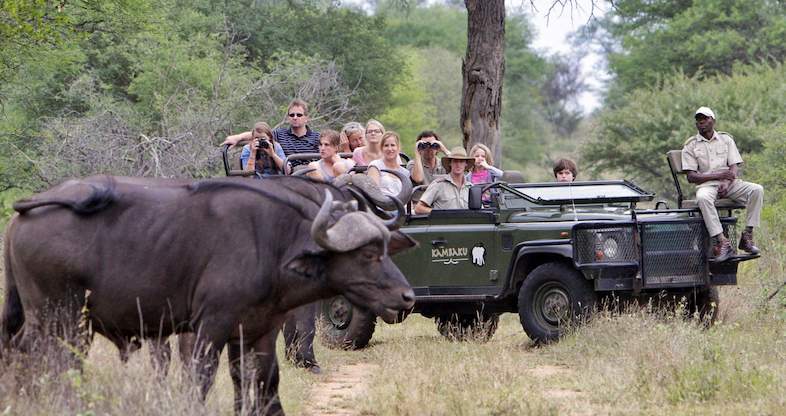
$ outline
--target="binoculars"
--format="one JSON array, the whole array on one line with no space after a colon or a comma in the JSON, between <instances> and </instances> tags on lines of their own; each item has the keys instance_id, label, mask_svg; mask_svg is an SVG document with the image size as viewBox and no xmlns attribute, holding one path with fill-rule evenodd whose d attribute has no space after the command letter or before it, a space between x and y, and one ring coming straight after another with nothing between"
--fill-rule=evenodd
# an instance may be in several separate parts
<instances>
[{"instance_id":1,"label":"binoculars","mask_svg":"<svg viewBox=\"0 0 786 416\"><path fill-rule=\"evenodd\" d=\"M428 142L420 142L422 143L418 143L417 148L419 150L425 150L430 148L435 150L440 148L440 144L436 142L426 143Z\"/></svg>"}]
</instances>

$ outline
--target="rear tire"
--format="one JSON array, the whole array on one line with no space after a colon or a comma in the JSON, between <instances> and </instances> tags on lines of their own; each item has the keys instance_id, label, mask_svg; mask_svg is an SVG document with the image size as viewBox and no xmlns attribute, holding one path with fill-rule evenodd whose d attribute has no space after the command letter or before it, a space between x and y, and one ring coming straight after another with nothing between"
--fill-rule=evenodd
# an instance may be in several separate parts
<instances>
[{"instance_id":1,"label":"rear tire","mask_svg":"<svg viewBox=\"0 0 786 416\"><path fill-rule=\"evenodd\" d=\"M324 346L334 349L343 349L350 350L361 349L367 346L373 335L376 323L376 317L373 313L352 304L341 295L321 301L318 322L320 339Z\"/></svg>"},{"instance_id":2,"label":"rear tire","mask_svg":"<svg viewBox=\"0 0 786 416\"><path fill-rule=\"evenodd\" d=\"M435 320L438 330L442 336L452 341L469 341L488 342L493 336L498 326L499 314L490 314L478 313L476 314L456 314L437 316Z\"/></svg>"},{"instance_id":3,"label":"rear tire","mask_svg":"<svg viewBox=\"0 0 786 416\"><path fill-rule=\"evenodd\" d=\"M518 304L520 321L524 330L531 339L538 343L555 341L563 334L567 326L578 324L588 319L596 305L597 297L590 282L579 272L564 263L546 263L535 268L525 279L519 291Z\"/></svg>"},{"instance_id":4,"label":"rear tire","mask_svg":"<svg viewBox=\"0 0 786 416\"><path fill-rule=\"evenodd\" d=\"M715 323L718 316L720 300L718 289L714 287L696 289L695 292L689 298L687 304L690 317L693 317L696 313L699 320L704 326L708 327Z\"/></svg>"}]
</instances>

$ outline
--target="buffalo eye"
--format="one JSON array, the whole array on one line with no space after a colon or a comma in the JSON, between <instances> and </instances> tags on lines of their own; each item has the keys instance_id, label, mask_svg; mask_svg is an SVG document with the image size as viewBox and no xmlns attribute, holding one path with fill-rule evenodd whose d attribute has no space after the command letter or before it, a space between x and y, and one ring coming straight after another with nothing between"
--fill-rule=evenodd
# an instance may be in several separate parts
<instances>
[{"instance_id":1,"label":"buffalo eye","mask_svg":"<svg viewBox=\"0 0 786 416\"><path fill-rule=\"evenodd\" d=\"M380 257L378 253L374 251L368 250L364 250L362 253L363 258L368 261L379 261Z\"/></svg>"}]
</instances>

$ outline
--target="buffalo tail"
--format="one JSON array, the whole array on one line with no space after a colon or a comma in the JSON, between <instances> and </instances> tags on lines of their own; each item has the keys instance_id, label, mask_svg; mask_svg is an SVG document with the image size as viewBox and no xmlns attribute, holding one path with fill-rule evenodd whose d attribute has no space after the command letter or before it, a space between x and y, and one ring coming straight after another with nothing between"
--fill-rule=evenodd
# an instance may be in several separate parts
<instances>
[{"instance_id":1,"label":"buffalo tail","mask_svg":"<svg viewBox=\"0 0 786 416\"><path fill-rule=\"evenodd\" d=\"M115 186L113 181L109 180L106 184L98 184L88 183L91 189L90 193L85 197L77 199L68 198L57 194L50 197L46 196L47 192L28 198L17 201L13 205L14 210L21 214L38 207L53 205L57 205L66 207L78 214L91 214L102 210L116 200Z\"/></svg>"}]
</instances>

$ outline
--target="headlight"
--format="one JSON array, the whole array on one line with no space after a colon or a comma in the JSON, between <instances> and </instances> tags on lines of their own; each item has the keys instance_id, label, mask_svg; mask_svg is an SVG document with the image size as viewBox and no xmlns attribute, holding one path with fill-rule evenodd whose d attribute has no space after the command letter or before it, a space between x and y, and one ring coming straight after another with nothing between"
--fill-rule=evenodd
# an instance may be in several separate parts
<instances>
[{"instance_id":1,"label":"headlight","mask_svg":"<svg viewBox=\"0 0 786 416\"><path fill-rule=\"evenodd\" d=\"M619 253L617 241L613 238L606 238L602 244L602 251L606 259L613 260L617 257Z\"/></svg>"}]
</instances>

